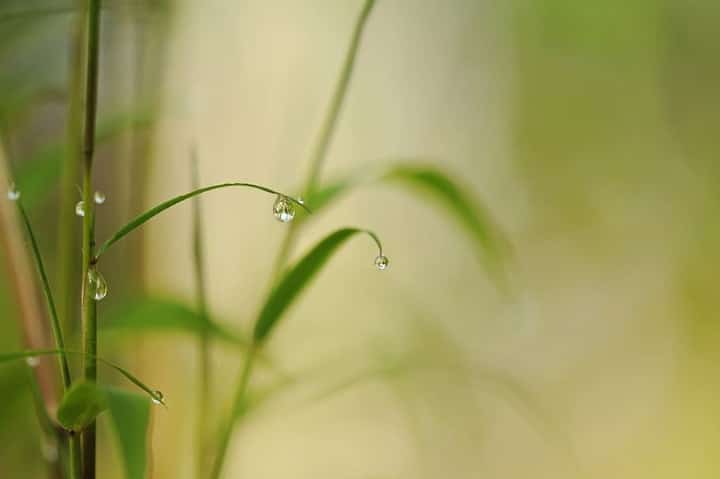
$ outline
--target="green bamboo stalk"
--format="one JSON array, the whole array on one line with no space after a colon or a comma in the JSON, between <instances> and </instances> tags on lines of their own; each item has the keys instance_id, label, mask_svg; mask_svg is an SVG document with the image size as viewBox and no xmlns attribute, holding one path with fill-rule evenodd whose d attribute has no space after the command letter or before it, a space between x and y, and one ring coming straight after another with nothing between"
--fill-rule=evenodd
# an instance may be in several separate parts
<instances>
[{"instance_id":1,"label":"green bamboo stalk","mask_svg":"<svg viewBox=\"0 0 720 479\"><path fill-rule=\"evenodd\" d=\"M201 479L205 476L206 467L207 437L207 416L209 409L211 379L210 374L210 347L208 333L209 329L205 328L200 336L198 345L200 365L199 369L197 411L196 418L196 478ZM193 200L193 258L196 283L198 313L205 321L209 320L208 314L206 278L204 262L204 239L202 234L200 197L196 196ZM192 177L192 190L199 189L199 175L197 158L195 150L193 149L191 161Z\"/></svg>"},{"instance_id":2,"label":"green bamboo stalk","mask_svg":"<svg viewBox=\"0 0 720 479\"><path fill-rule=\"evenodd\" d=\"M357 55L366 23L376 0L366 0L357 19L335 89L332 96L324 119L310 154L309 163L310 164L303 190L304 197L309 198L317 187L321 171L326 159L329 146L334 136L339 117L351 80ZM273 266L272 281L276 281L285 266L293 248L300 223L293 223L289 227L284 237Z\"/></svg>"},{"instance_id":3,"label":"green bamboo stalk","mask_svg":"<svg viewBox=\"0 0 720 479\"><path fill-rule=\"evenodd\" d=\"M97 104L100 20L100 0L85 0L84 11L84 71L82 141L83 167L83 183L82 194L85 210L83 221L82 250L82 277L81 314L83 330L84 376L85 380L95 382L97 378L97 315L95 299L90 295L88 274L93 264L95 242L94 235L94 207L92 181L92 170L95 145L95 129ZM96 427L94 421L82 433L83 479L95 479Z\"/></svg>"}]
</instances>

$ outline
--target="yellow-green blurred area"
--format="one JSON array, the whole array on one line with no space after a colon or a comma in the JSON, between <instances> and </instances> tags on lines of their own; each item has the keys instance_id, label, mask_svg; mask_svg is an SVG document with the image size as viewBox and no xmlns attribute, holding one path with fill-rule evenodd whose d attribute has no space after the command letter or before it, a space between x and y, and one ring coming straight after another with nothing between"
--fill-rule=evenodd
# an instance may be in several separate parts
<instances>
[{"instance_id":1,"label":"yellow-green blurred area","mask_svg":"<svg viewBox=\"0 0 720 479\"><path fill-rule=\"evenodd\" d=\"M720 282L720 3L716 0L449 0L377 0L364 32L353 75L321 176L321 183L351 172L370 171L399 160L433 166L454 178L503 231L511 252L503 261L508 281L499 286L479 259L475 242L448 213L427 198L387 184L365 184L337 200L304 227L291 259L297 259L334 228L358 225L379 233L392 266L385 273L375 270L373 244L358 237L338 252L289 311L262 352L264 360L252 382L253 405L233 436L224 477L321 479L458 478L720 478ZM247 180L292 193L299 193L307 173L309 153L323 121L362 1L351 0L104 0L102 30L98 148L94 182L109 198L98 209L98 239L103 240L135 214L191 188L190 151L197 151L201 184ZM196 443L198 348L193 332L154 328L125 331L107 324L139 297L159 298L192 309L196 300L190 204L167 211L103 257L102 268L111 292L99 306L100 352L164 392L168 408L153 408L150 430L150 478L193 478ZM0 5L0 142L25 197L55 289L60 174L66 131L70 47L75 14L71 1L1 0ZM239 335L248 335L270 285L272 265L286 230L272 215L273 196L233 189L201 197L209 310L218 323ZM26 363L0 364L0 476L4 478L47 478ZM212 404L203 417L214 434L227 408L243 358L243 349L218 339L213 342ZM16 296L5 267L0 282L0 352L24 349ZM99 478L122 478L124 473L108 421L100 417ZM100 368L100 381L130 388L111 370ZM77 323L69 343L79 345ZM150 308L141 323L157 320ZM77 314L75 297L63 301Z\"/></svg>"}]
</instances>

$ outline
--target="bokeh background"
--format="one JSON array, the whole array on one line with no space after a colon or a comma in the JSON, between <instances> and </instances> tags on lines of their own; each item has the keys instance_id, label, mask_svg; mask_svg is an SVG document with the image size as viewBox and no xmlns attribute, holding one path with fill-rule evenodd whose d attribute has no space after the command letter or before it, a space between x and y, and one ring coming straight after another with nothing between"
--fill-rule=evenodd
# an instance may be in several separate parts
<instances>
[{"instance_id":1,"label":"bokeh background","mask_svg":"<svg viewBox=\"0 0 720 479\"><path fill-rule=\"evenodd\" d=\"M716 478L720 473L720 407L718 297L720 186L720 3L712 0L538 0L488 1L378 0L367 24L351 84L322 175L323 180L405 159L437 167L457 180L503 231L512 252L504 262L509 287L499 288L476 255L476 245L449 216L430 201L385 184L368 184L341 199L304 229L293 259L337 226L360 225L380 233L393 266L386 273L375 271L371 246L357 239L340 252L292 309L268 346L267 355L291 380L253 410L234 434L226 477L369 479L398 478ZM290 192L299 191L308 168L308 153L325 114L361 1L105 0L103 13L100 91L101 144L96 165L96 183L109 197L99 209L98 236L102 239L144 208L190 189L190 151L196 149L202 184L244 179ZM189 204L172 209L108 254L103 267L111 292L101 306L101 352L163 390L170 407L152 411L152 478L192 478L196 396L197 344L188 332L111 328L137 298L154 297L192 308L195 300ZM7 168L18 178L52 274L57 275L57 223L69 220L59 208L58 189L65 140L74 9L71 1L0 1L0 133ZM272 197L247 191L217 191L202 198L210 311L226 327L248 332L269 284L272 264L286 227L271 216ZM45 478L44 451L25 363L0 366L0 477ZM213 346L213 405L206 420L215 427L231 395L243 354L221 342ZM16 288L5 273L0 283L0 351L23 349ZM101 421L101 478L122 478L122 468L106 423ZM256 385L272 384L270 371L256 377ZM102 380L119 381L108 370Z\"/></svg>"}]
</instances>

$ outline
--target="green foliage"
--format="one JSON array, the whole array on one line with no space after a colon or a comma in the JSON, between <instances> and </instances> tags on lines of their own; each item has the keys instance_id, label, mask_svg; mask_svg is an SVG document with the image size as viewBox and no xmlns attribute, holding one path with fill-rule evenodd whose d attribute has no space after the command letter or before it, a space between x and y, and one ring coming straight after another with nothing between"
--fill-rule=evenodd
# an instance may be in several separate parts
<instances>
[{"instance_id":1,"label":"green foliage","mask_svg":"<svg viewBox=\"0 0 720 479\"><path fill-rule=\"evenodd\" d=\"M365 230L353 228L343 228L332 233L322 240L294 266L288 270L273 289L263 307L254 328L254 338L258 343L265 340L290 305L309 284L315 276L340 246L351 237L359 233L369 234L376 243L380 254L382 254L382 246L374 234Z\"/></svg>"},{"instance_id":2,"label":"green foliage","mask_svg":"<svg viewBox=\"0 0 720 479\"><path fill-rule=\"evenodd\" d=\"M121 451L127 479L142 479L146 477L147 466L148 432L150 417L151 402L147 397L112 387L103 387L110 418Z\"/></svg>"},{"instance_id":3,"label":"green foliage","mask_svg":"<svg viewBox=\"0 0 720 479\"><path fill-rule=\"evenodd\" d=\"M93 422L97 416L107 408L105 397L95 384L90 382L80 382L73 385L64 395L57 412L57 417L58 421L65 429L77 432L80 431Z\"/></svg>"}]
</instances>

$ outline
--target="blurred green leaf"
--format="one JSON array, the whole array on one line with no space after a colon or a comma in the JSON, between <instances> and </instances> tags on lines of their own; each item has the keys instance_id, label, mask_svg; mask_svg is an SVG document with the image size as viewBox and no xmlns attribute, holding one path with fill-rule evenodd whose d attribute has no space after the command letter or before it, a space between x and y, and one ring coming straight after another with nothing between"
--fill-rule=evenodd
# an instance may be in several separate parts
<instances>
[{"instance_id":1,"label":"blurred green leaf","mask_svg":"<svg viewBox=\"0 0 720 479\"><path fill-rule=\"evenodd\" d=\"M94 421L97 416L107 408L105 397L95 384L90 382L80 382L73 385L64 395L57 412L57 418L59 423L66 429L74 431L80 431Z\"/></svg>"},{"instance_id":2,"label":"blurred green leaf","mask_svg":"<svg viewBox=\"0 0 720 479\"><path fill-rule=\"evenodd\" d=\"M382 254L382 247L376 235L369 231L355 228L343 228L332 233L319 242L315 247L294 266L290 268L278 282L271 292L256 322L253 335L256 342L265 340L285 311L311 281L332 255L346 240L358 233L368 234L376 242L380 254Z\"/></svg>"},{"instance_id":3,"label":"blurred green leaf","mask_svg":"<svg viewBox=\"0 0 720 479\"><path fill-rule=\"evenodd\" d=\"M16 174L16 183L21 191L24 204L31 209L49 197L49 193L55 190L62 172L62 166L66 152L66 140L62 138L56 140L39 150L26 161L20 162ZM97 133L97 142L101 143L113 140L130 128L144 127L149 125L152 121L152 116L149 112L141 111L140 112L122 113L105 118L99 122Z\"/></svg>"},{"instance_id":4,"label":"blurred green leaf","mask_svg":"<svg viewBox=\"0 0 720 479\"><path fill-rule=\"evenodd\" d=\"M174 331L190 333L196 335L207 333L212 337L237 345L247 345L249 341L238 334L207 319L192 309L174 300L148 297L140 297L124 301L122 306L108 312L101 326L104 331L131 332Z\"/></svg>"},{"instance_id":5,"label":"blurred green leaf","mask_svg":"<svg viewBox=\"0 0 720 479\"><path fill-rule=\"evenodd\" d=\"M119 389L104 386L103 389L112 424L118 441L124 464L127 479L142 479L146 477L147 464L148 432L151 404L147 397Z\"/></svg>"},{"instance_id":6,"label":"blurred green leaf","mask_svg":"<svg viewBox=\"0 0 720 479\"><path fill-rule=\"evenodd\" d=\"M203 193L222 188L231 187L245 187L255 189L276 195L284 196L308 212L309 210L304 204L289 196L266 187L250 183L233 182L207 186L175 197L160 204L141 214L122 227L99 247L95 256L97 259L113 244L140 226L165 210L181 202Z\"/></svg>"},{"instance_id":7,"label":"blurred green leaf","mask_svg":"<svg viewBox=\"0 0 720 479\"><path fill-rule=\"evenodd\" d=\"M506 259L509 249L509 244L484 206L447 174L432 166L407 162L394 164L388 167L368 173L367 169L338 179L328 183L311 194L306 201L316 212L328 206L355 187L365 184L378 182L392 184L406 188L409 192L417 194L424 200L428 200L441 208L460 225L463 229L475 242L480 259L489 271L496 276L502 276L502 263Z\"/></svg>"}]
</instances>

